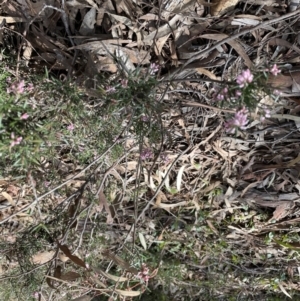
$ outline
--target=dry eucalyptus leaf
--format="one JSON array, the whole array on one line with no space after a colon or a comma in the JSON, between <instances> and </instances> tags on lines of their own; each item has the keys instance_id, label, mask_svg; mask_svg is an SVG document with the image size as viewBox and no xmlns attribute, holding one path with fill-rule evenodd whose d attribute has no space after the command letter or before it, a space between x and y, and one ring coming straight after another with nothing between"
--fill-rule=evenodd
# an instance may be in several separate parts
<instances>
[{"instance_id":1,"label":"dry eucalyptus leaf","mask_svg":"<svg viewBox=\"0 0 300 301\"><path fill-rule=\"evenodd\" d=\"M4 198L13 206L15 206L15 202L11 196L12 195L10 195L6 192L4 191L1 193Z\"/></svg>"},{"instance_id":2,"label":"dry eucalyptus leaf","mask_svg":"<svg viewBox=\"0 0 300 301\"><path fill-rule=\"evenodd\" d=\"M133 297L141 295L141 292L139 291L128 291L117 289L115 289L115 293L116 292L121 295L124 296L129 297Z\"/></svg>"},{"instance_id":3,"label":"dry eucalyptus leaf","mask_svg":"<svg viewBox=\"0 0 300 301\"><path fill-rule=\"evenodd\" d=\"M227 12L234 9L234 6L240 1L238 0L213 0L212 2L217 5L211 7L211 13L214 17L215 16L226 13Z\"/></svg>"},{"instance_id":4,"label":"dry eucalyptus leaf","mask_svg":"<svg viewBox=\"0 0 300 301\"><path fill-rule=\"evenodd\" d=\"M91 8L86 14L83 19L79 32L82 35L92 35L94 32L94 25L96 22L96 10L95 8Z\"/></svg>"},{"instance_id":5,"label":"dry eucalyptus leaf","mask_svg":"<svg viewBox=\"0 0 300 301\"><path fill-rule=\"evenodd\" d=\"M86 266L83 260L82 260L78 257L74 255L72 255L70 251L66 245L62 245L58 242L57 241L58 246L64 254L68 257L75 263L80 266L84 268L86 268Z\"/></svg>"},{"instance_id":6,"label":"dry eucalyptus leaf","mask_svg":"<svg viewBox=\"0 0 300 301\"><path fill-rule=\"evenodd\" d=\"M76 280L78 278L82 276L78 273L71 271L70 271L66 273L61 275L60 278L60 279L70 281Z\"/></svg>"},{"instance_id":7,"label":"dry eucalyptus leaf","mask_svg":"<svg viewBox=\"0 0 300 301\"><path fill-rule=\"evenodd\" d=\"M43 264L47 262L52 259L55 254L55 251L46 251L44 252L40 252L34 255L33 255L31 259L34 264Z\"/></svg>"}]
</instances>

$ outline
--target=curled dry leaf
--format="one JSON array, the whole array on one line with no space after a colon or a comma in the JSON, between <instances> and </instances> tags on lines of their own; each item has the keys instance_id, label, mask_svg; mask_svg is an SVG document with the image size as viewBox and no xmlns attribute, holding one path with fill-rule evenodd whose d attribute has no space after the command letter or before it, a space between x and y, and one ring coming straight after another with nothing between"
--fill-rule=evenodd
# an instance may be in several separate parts
<instances>
[{"instance_id":1,"label":"curled dry leaf","mask_svg":"<svg viewBox=\"0 0 300 301\"><path fill-rule=\"evenodd\" d=\"M10 206L15 206L15 202L11 196L11 195L4 191L1 193L4 198L12 205Z\"/></svg>"}]
</instances>

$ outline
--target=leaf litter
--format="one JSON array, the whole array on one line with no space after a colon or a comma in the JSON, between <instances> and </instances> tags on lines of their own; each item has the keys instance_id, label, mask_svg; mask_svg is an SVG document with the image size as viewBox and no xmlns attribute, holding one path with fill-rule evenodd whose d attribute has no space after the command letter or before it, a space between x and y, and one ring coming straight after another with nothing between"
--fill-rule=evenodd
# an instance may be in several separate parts
<instances>
[{"instance_id":1,"label":"leaf litter","mask_svg":"<svg viewBox=\"0 0 300 301\"><path fill-rule=\"evenodd\" d=\"M139 1L99 2L90 0L83 4L77 1L66 1L64 9L55 1L35 1L5 1L1 4L2 16L6 21L4 30L13 34L15 22L25 25L24 37L17 50L30 67L38 73L46 67L52 72L66 72L69 77L76 77L79 85L98 73L107 72L106 76L111 80L124 66L132 72L137 67L146 69L156 59L163 68L162 79L174 78L183 80L173 87L161 82L157 94L168 87L168 97L164 100L176 105L176 110L162 112L163 124L175 142L163 145L168 154L168 163L149 161L143 164L144 170L140 171L137 153L130 153L115 168L125 183L125 187L118 187L109 200L109 193L98 188L118 185L110 174L101 184L90 185L91 192L99 191L97 208L93 211L89 193L83 193L73 209L62 230L70 230L75 220L82 225L77 242L80 249L86 229L94 229L95 217L101 217L107 226L116 228L105 233L112 241L110 247L116 251L119 244L136 238L117 233L117 240L112 232L126 231L138 237L145 252L157 240L148 224L165 234L159 239L166 242L164 249L168 256L178 259L185 258L187 271L182 273L182 286L203 281L198 287L206 291L207 267L214 264L219 256L225 258L222 268L230 267L227 277L228 284L219 282L222 293L216 289L211 296L229 296L236 288L247 296L253 294L254 289L266 293L264 282L273 287L277 280L275 271L278 267L284 274L288 259L283 241L296 239L288 235L297 229L297 199L299 195L299 131L295 124L299 119L295 110L298 105L298 71L299 48L294 41L295 33L284 34L286 28L296 30L298 19L295 10L276 1L213 1L209 3L202 1L163 1L160 7L153 5L148 6ZM278 63L289 64L278 76L269 78L269 84L287 95L275 103L273 117L264 123L253 125L236 137L228 136L222 129L223 113L213 109L211 89L215 86L206 79L230 81L232 75L245 68L268 66L270 57ZM19 181L9 187L10 180L1 178L1 221L14 214L3 229L3 238L28 226L25 222L34 223L31 211L21 212L30 202L33 192L29 182L22 185L23 193L18 192ZM107 251L101 254L119 268L136 275L139 270L117 255ZM67 196L50 195L41 206L50 213L54 204L62 212L67 209ZM94 273L98 271L102 278L96 281L105 291L106 281L124 282L129 278L95 269ZM297 280L292 276L289 282L279 282L277 289L290 298L291 290L297 295ZM57 242L57 246L75 264L86 270L86 262L71 252L67 245ZM143 290L122 290L116 285L112 291L124 297L139 296ZM54 251L36 253L33 258L34 264L44 264ZM58 277L67 283L79 278L76 271L68 271ZM75 179L69 187L75 195L85 183ZM195 251L186 251L178 241L188 241ZM269 238L278 232L281 249ZM217 245L222 243L222 236L227 237L226 248L217 251ZM201 262L201 269L191 261L196 253ZM238 281L238 271L251 285ZM46 278L50 287L56 289L53 278ZM146 208L146 204L150 204L142 219L135 219ZM250 275L261 272L260 283ZM186 76L203 81L198 83L185 80ZM189 146L189 151L176 160L176 157ZM294 228L281 228L290 221ZM246 30L234 37L240 27ZM81 211L94 212L82 217ZM166 243L177 244L178 251ZM179 281L172 277L172 282L179 286ZM153 203L149 201L157 190ZM265 241L260 236L263 232L266 236ZM2 33L2 43L7 44ZM282 37L278 38L278 31L282 32ZM153 144L157 151L161 146ZM92 84L85 88L94 89ZM43 222L48 221L46 213ZM253 31L250 26L258 26ZM181 226L175 229L180 220ZM282 17L276 22L271 20Z\"/></svg>"}]
</instances>

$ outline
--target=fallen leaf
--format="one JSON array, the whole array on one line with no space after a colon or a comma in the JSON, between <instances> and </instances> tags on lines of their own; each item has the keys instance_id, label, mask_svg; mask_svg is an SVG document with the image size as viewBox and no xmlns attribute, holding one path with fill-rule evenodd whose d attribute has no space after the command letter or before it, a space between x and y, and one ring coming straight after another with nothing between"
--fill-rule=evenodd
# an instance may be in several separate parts
<instances>
[{"instance_id":1,"label":"fallen leaf","mask_svg":"<svg viewBox=\"0 0 300 301\"><path fill-rule=\"evenodd\" d=\"M86 268L86 266L83 260L82 260L78 257L74 255L72 255L70 251L66 245L62 245L57 241L58 246L67 257L75 263L80 266L84 268Z\"/></svg>"},{"instance_id":2,"label":"fallen leaf","mask_svg":"<svg viewBox=\"0 0 300 301\"><path fill-rule=\"evenodd\" d=\"M61 275L60 278L60 279L70 281L76 280L76 279L81 277L81 275L79 273L71 271L70 271L66 273Z\"/></svg>"},{"instance_id":3,"label":"fallen leaf","mask_svg":"<svg viewBox=\"0 0 300 301\"><path fill-rule=\"evenodd\" d=\"M111 224L113 223L113 219L108 202L102 190L100 190L98 196L99 201L99 205L97 211L100 212L103 210L103 206L104 207L107 214L107 221L106 219L107 224Z\"/></svg>"},{"instance_id":4,"label":"fallen leaf","mask_svg":"<svg viewBox=\"0 0 300 301\"><path fill-rule=\"evenodd\" d=\"M40 252L32 256L31 261L35 264L43 264L49 261L54 257L55 253L55 251L47 251L43 252Z\"/></svg>"},{"instance_id":5,"label":"fallen leaf","mask_svg":"<svg viewBox=\"0 0 300 301\"><path fill-rule=\"evenodd\" d=\"M16 203L15 202L13 199L7 192L3 191L2 193L1 191L2 196L13 206L15 206Z\"/></svg>"},{"instance_id":6,"label":"fallen leaf","mask_svg":"<svg viewBox=\"0 0 300 301\"><path fill-rule=\"evenodd\" d=\"M141 292L139 291L128 291L117 289L115 289L115 293L116 292L121 295L124 296L129 297L133 297L141 295Z\"/></svg>"},{"instance_id":7,"label":"fallen leaf","mask_svg":"<svg viewBox=\"0 0 300 301\"><path fill-rule=\"evenodd\" d=\"M211 13L214 17L215 16L226 13L227 12L234 9L234 6L240 1L238 0L212 0L212 3L216 5L214 6L212 6L211 9Z\"/></svg>"}]
</instances>

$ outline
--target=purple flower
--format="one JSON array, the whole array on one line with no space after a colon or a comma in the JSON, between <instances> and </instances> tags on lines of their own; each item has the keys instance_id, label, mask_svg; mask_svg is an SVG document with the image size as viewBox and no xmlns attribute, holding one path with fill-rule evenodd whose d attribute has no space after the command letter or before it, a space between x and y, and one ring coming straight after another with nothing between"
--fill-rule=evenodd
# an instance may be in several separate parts
<instances>
[{"instance_id":1,"label":"purple flower","mask_svg":"<svg viewBox=\"0 0 300 301\"><path fill-rule=\"evenodd\" d=\"M225 87L216 95L216 99L220 101L223 101L227 95L228 93L228 89L229 88Z\"/></svg>"},{"instance_id":2,"label":"purple flower","mask_svg":"<svg viewBox=\"0 0 300 301\"><path fill-rule=\"evenodd\" d=\"M245 107L235 113L234 117L226 122L225 123L225 128L226 132L230 133L234 133L237 128L244 129L248 122L248 111Z\"/></svg>"},{"instance_id":3,"label":"purple flower","mask_svg":"<svg viewBox=\"0 0 300 301\"><path fill-rule=\"evenodd\" d=\"M274 64L272 68L268 70L275 76L277 76L281 71L282 70L278 69L277 64Z\"/></svg>"},{"instance_id":4,"label":"purple flower","mask_svg":"<svg viewBox=\"0 0 300 301\"><path fill-rule=\"evenodd\" d=\"M148 115L143 115L142 114L141 119L143 122L148 122L150 119Z\"/></svg>"},{"instance_id":5,"label":"purple flower","mask_svg":"<svg viewBox=\"0 0 300 301\"><path fill-rule=\"evenodd\" d=\"M145 160L153 157L153 154L151 149L147 148L148 149L143 149L140 155L141 160Z\"/></svg>"},{"instance_id":6,"label":"purple flower","mask_svg":"<svg viewBox=\"0 0 300 301\"><path fill-rule=\"evenodd\" d=\"M159 65L155 63L151 63L150 66L150 72L149 70L150 75L154 75L155 73L159 71L160 66Z\"/></svg>"},{"instance_id":7,"label":"purple flower","mask_svg":"<svg viewBox=\"0 0 300 301\"><path fill-rule=\"evenodd\" d=\"M29 118L29 115L27 113L23 113L25 114L22 114L20 118L21 120L25 120Z\"/></svg>"},{"instance_id":8,"label":"purple flower","mask_svg":"<svg viewBox=\"0 0 300 301\"><path fill-rule=\"evenodd\" d=\"M240 88L242 88L247 84L252 82L253 80L253 75L249 69L248 69L246 70L245 70L239 75L238 76L236 80L236 81Z\"/></svg>"},{"instance_id":9,"label":"purple flower","mask_svg":"<svg viewBox=\"0 0 300 301\"><path fill-rule=\"evenodd\" d=\"M169 163L170 160L167 154L165 153L161 153L160 155L161 161L165 164Z\"/></svg>"}]
</instances>

